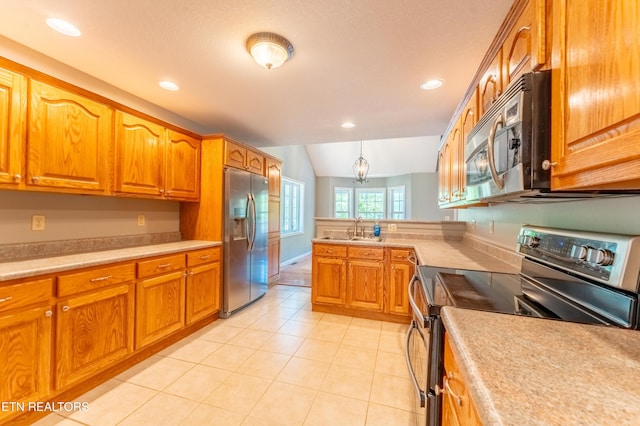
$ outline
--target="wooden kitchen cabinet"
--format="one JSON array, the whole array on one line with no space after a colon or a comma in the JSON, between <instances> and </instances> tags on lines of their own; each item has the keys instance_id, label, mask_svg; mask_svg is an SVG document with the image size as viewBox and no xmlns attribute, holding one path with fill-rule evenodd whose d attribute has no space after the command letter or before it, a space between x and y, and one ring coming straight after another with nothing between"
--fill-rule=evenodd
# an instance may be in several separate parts
<instances>
[{"instance_id":1,"label":"wooden kitchen cabinet","mask_svg":"<svg viewBox=\"0 0 640 426\"><path fill-rule=\"evenodd\" d=\"M343 306L346 304L347 296L347 262L346 258L347 254L347 247L343 245L313 244L312 269L312 303L329 304Z\"/></svg>"},{"instance_id":2,"label":"wooden kitchen cabinet","mask_svg":"<svg viewBox=\"0 0 640 426\"><path fill-rule=\"evenodd\" d=\"M449 339L447 334L445 334L444 361L445 376L443 380L444 391L442 395L443 399L442 404L442 425L445 426L453 425L468 426L482 425L473 402L470 397L468 390L453 353Z\"/></svg>"},{"instance_id":3,"label":"wooden kitchen cabinet","mask_svg":"<svg viewBox=\"0 0 640 426\"><path fill-rule=\"evenodd\" d=\"M268 180L268 280L270 283L275 281L279 278L280 272L280 205L281 175L281 162L268 156L265 161L265 176Z\"/></svg>"},{"instance_id":4,"label":"wooden kitchen cabinet","mask_svg":"<svg viewBox=\"0 0 640 426\"><path fill-rule=\"evenodd\" d=\"M415 265L410 259L411 257L415 258L415 253L410 249L389 248L389 253L388 303L388 305L385 311L394 314L409 316L410 311L407 286L415 271Z\"/></svg>"},{"instance_id":5,"label":"wooden kitchen cabinet","mask_svg":"<svg viewBox=\"0 0 640 426\"><path fill-rule=\"evenodd\" d=\"M121 111L116 111L115 127L116 131L115 150L115 192L120 193L164 197L165 180L165 156L166 134L163 126Z\"/></svg>"},{"instance_id":6,"label":"wooden kitchen cabinet","mask_svg":"<svg viewBox=\"0 0 640 426\"><path fill-rule=\"evenodd\" d=\"M179 330L185 326L185 274L186 259L184 253L183 254L137 262L138 280L136 287L136 349L140 348L163 338Z\"/></svg>"},{"instance_id":7,"label":"wooden kitchen cabinet","mask_svg":"<svg viewBox=\"0 0 640 426\"><path fill-rule=\"evenodd\" d=\"M479 107L480 117L482 117L502 93L503 89L502 62L502 49L500 48L496 53L494 58L485 71L478 84L479 102Z\"/></svg>"},{"instance_id":8,"label":"wooden kitchen cabinet","mask_svg":"<svg viewBox=\"0 0 640 426\"><path fill-rule=\"evenodd\" d=\"M220 310L221 272L221 247L211 248L187 253L187 261L186 294L186 324L191 324Z\"/></svg>"},{"instance_id":9,"label":"wooden kitchen cabinet","mask_svg":"<svg viewBox=\"0 0 640 426\"><path fill-rule=\"evenodd\" d=\"M187 201L197 201L200 196L200 184L201 166L200 162L201 144L200 140L186 134L167 129L165 194L166 198Z\"/></svg>"},{"instance_id":10,"label":"wooden kitchen cabinet","mask_svg":"<svg viewBox=\"0 0 640 426\"><path fill-rule=\"evenodd\" d=\"M553 1L552 88L552 121L551 186L553 190L578 189L640 189L640 59L640 39L637 35L640 27L640 16L636 2L618 0L606 2L593 0L579 2Z\"/></svg>"},{"instance_id":11,"label":"wooden kitchen cabinet","mask_svg":"<svg viewBox=\"0 0 640 426\"><path fill-rule=\"evenodd\" d=\"M104 370L133 352L134 330L134 280L128 283L102 288L96 291L81 293L69 297L65 300L59 300L56 310L56 361L55 388L60 389L79 382Z\"/></svg>"},{"instance_id":12,"label":"wooden kitchen cabinet","mask_svg":"<svg viewBox=\"0 0 640 426\"><path fill-rule=\"evenodd\" d=\"M109 180L111 164L110 149L113 140L112 129L112 109L106 105L68 91L31 79L30 100L28 110L28 126L27 185L34 189L85 193L106 194L109 189Z\"/></svg>"},{"instance_id":13,"label":"wooden kitchen cabinet","mask_svg":"<svg viewBox=\"0 0 640 426\"><path fill-rule=\"evenodd\" d=\"M27 81L26 77L0 67L0 187L18 188L24 181L24 159L26 143L26 127Z\"/></svg>"},{"instance_id":14,"label":"wooden kitchen cabinet","mask_svg":"<svg viewBox=\"0 0 640 426\"><path fill-rule=\"evenodd\" d=\"M224 155L225 165L245 170L262 175L264 174L264 156L261 154L246 147L227 140L225 140L225 153Z\"/></svg>"},{"instance_id":15,"label":"wooden kitchen cabinet","mask_svg":"<svg viewBox=\"0 0 640 426\"><path fill-rule=\"evenodd\" d=\"M384 296L383 292L384 272L384 247L348 246L348 253L347 302L348 307L365 309L374 312L382 312L384 308Z\"/></svg>"},{"instance_id":16,"label":"wooden kitchen cabinet","mask_svg":"<svg viewBox=\"0 0 640 426\"><path fill-rule=\"evenodd\" d=\"M49 278L17 282L0 286L0 363L2 370L0 377L0 401L22 403L40 400L50 393L51 383L52 312L51 307L53 292L53 280ZM16 410L0 410L0 423L19 414Z\"/></svg>"},{"instance_id":17,"label":"wooden kitchen cabinet","mask_svg":"<svg viewBox=\"0 0 640 426\"><path fill-rule=\"evenodd\" d=\"M448 136L438 152L438 160L437 164L438 172L438 204L442 207L450 203L451 199L451 157L451 140Z\"/></svg>"}]
</instances>

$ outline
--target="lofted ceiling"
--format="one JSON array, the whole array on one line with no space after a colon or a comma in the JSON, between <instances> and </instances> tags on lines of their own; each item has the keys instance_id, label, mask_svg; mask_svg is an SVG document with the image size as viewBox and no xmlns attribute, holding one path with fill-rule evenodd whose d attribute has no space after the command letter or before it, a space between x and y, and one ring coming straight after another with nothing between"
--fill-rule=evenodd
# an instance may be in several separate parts
<instances>
[{"instance_id":1,"label":"lofted ceiling","mask_svg":"<svg viewBox=\"0 0 640 426\"><path fill-rule=\"evenodd\" d=\"M54 59L189 120L197 133L222 133L257 147L327 144L323 147L307 148L318 175L342 176L349 174L361 140L365 140L365 156L376 160L386 175L404 174L408 170L434 171L438 142L513 0L271 0L120 0L98 1L76 0L1 0L0 35ZM245 48L246 39L255 32L273 31L289 39L296 50L291 60L278 69L267 70L255 64ZM53 32L44 22L49 17L63 18L82 30L81 37L69 37ZM433 91L420 90L419 85L430 78L444 78L445 86ZM171 93L158 87L158 81L167 79L179 84L181 90ZM399 147L407 147L413 154L397 160ZM339 125L348 120L357 126L346 130ZM358 146L354 155L343 148Z\"/></svg>"}]
</instances>

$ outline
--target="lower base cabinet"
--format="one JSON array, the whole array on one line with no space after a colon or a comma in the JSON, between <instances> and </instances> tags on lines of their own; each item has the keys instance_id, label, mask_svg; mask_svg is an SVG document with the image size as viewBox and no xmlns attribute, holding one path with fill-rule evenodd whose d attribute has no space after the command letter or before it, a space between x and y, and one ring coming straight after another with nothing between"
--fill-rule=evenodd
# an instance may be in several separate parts
<instances>
[{"instance_id":1,"label":"lower base cabinet","mask_svg":"<svg viewBox=\"0 0 640 426\"><path fill-rule=\"evenodd\" d=\"M210 315L220 309L220 298L221 278L220 261L192 268L187 274L186 283L186 321L187 325L195 322Z\"/></svg>"},{"instance_id":2,"label":"lower base cabinet","mask_svg":"<svg viewBox=\"0 0 640 426\"><path fill-rule=\"evenodd\" d=\"M60 389L80 381L104 369L133 352L134 282L76 296L58 304L56 311L57 324L56 331L56 372L55 377L56 389Z\"/></svg>"},{"instance_id":3,"label":"lower base cabinet","mask_svg":"<svg viewBox=\"0 0 640 426\"><path fill-rule=\"evenodd\" d=\"M50 375L52 313L51 308L47 306L16 310L10 313L0 313L0 364L2 371L0 375L0 403L25 404L45 398L50 392L51 373ZM18 414L10 405L0 410L0 423Z\"/></svg>"},{"instance_id":4,"label":"lower base cabinet","mask_svg":"<svg viewBox=\"0 0 640 426\"><path fill-rule=\"evenodd\" d=\"M442 425L447 426L451 425L460 426L481 426L482 424L474 404L470 397L466 384L463 378L452 350L448 335L445 334L444 362L445 374L443 381L444 388L442 406Z\"/></svg>"}]
</instances>

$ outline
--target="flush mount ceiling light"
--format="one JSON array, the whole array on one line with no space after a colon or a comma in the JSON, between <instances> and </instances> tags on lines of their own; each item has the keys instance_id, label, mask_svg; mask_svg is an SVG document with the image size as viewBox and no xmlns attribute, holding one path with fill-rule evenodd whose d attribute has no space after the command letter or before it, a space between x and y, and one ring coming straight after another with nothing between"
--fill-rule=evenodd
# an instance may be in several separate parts
<instances>
[{"instance_id":1,"label":"flush mount ceiling light","mask_svg":"<svg viewBox=\"0 0 640 426\"><path fill-rule=\"evenodd\" d=\"M345 122L341 124L341 127L346 129L350 129L355 127L355 124L351 122Z\"/></svg>"},{"instance_id":2,"label":"flush mount ceiling light","mask_svg":"<svg viewBox=\"0 0 640 426\"><path fill-rule=\"evenodd\" d=\"M169 91L178 91L180 88L177 84L170 81L161 81L158 83L161 88L162 88Z\"/></svg>"},{"instance_id":3,"label":"flush mount ceiling light","mask_svg":"<svg viewBox=\"0 0 640 426\"><path fill-rule=\"evenodd\" d=\"M356 177L355 182L364 183L368 182L367 176L369 168L369 165L367 161L363 156L362 151L362 140L360 146L360 156L356 161L353 166L353 171Z\"/></svg>"},{"instance_id":4,"label":"flush mount ceiling light","mask_svg":"<svg viewBox=\"0 0 640 426\"><path fill-rule=\"evenodd\" d=\"M277 68L292 57L294 50L293 45L285 38L277 34L266 32L262 32L251 35L247 40L246 48L257 63L261 66L268 69Z\"/></svg>"},{"instance_id":5,"label":"flush mount ceiling light","mask_svg":"<svg viewBox=\"0 0 640 426\"><path fill-rule=\"evenodd\" d=\"M445 83L442 79L431 79L421 84L420 87L423 90L431 90L436 89L440 87Z\"/></svg>"},{"instance_id":6,"label":"flush mount ceiling light","mask_svg":"<svg viewBox=\"0 0 640 426\"><path fill-rule=\"evenodd\" d=\"M72 24L68 22L61 19L53 18L47 18L46 21L47 25L56 31L60 33L68 36L77 37L81 35L80 30Z\"/></svg>"}]
</instances>

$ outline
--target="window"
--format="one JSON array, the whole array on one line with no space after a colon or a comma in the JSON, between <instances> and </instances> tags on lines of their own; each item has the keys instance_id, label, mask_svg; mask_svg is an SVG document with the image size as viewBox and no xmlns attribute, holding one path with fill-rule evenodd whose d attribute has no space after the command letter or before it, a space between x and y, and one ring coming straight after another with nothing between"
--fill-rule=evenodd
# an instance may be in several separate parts
<instances>
[{"instance_id":1,"label":"window","mask_svg":"<svg viewBox=\"0 0 640 426\"><path fill-rule=\"evenodd\" d=\"M405 219L405 186L397 186L395 187L389 187L388 190L389 207L388 208L388 218L393 219Z\"/></svg>"},{"instance_id":2,"label":"window","mask_svg":"<svg viewBox=\"0 0 640 426\"><path fill-rule=\"evenodd\" d=\"M303 233L303 211L304 183L283 177L282 176L281 203L281 235L283 236Z\"/></svg>"},{"instance_id":3,"label":"window","mask_svg":"<svg viewBox=\"0 0 640 426\"><path fill-rule=\"evenodd\" d=\"M356 216L361 217L364 219L383 219L385 216L385 195L386 191L385 188L367 188L365 189L357 189L356 192L357 203L356 208Z\"/></svg>"},{"instance_id":4,"label":"window","mask_svg":"<svg viewBox=\"0 0 640 426\"><path fill-rule=\"evenodd\" d=\"M349 188L335 187L334 192L334 214L335 218L349 218L353 217L353 189Z\"/></svg>"}]
</instances>

